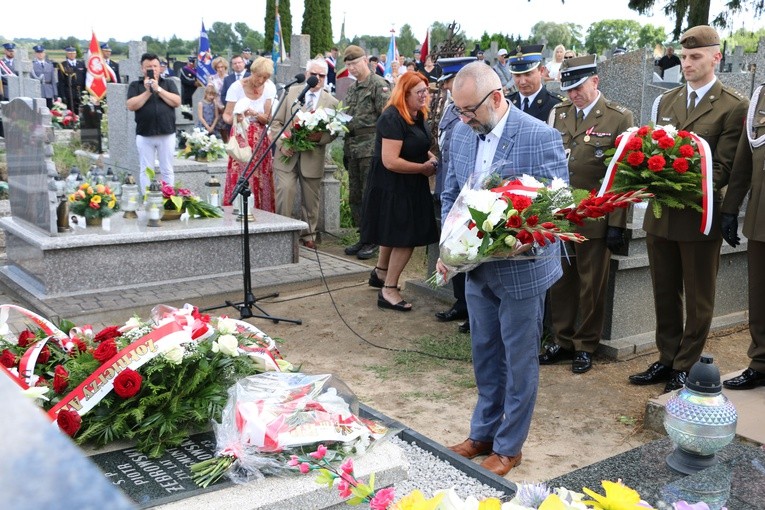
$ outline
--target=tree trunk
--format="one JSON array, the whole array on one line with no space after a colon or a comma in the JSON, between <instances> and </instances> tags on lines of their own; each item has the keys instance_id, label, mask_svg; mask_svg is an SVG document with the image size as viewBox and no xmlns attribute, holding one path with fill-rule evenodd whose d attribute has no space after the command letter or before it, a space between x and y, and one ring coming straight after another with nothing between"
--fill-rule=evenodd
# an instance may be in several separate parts
<instances>
[{"instance_id":1,"label":"tree trunk","mask_svg":"<svg viewBox=\"0 0 765 510\"><path fill-rule=\"evenodd\" d=\"M698 0L689 2L688 21L687 29L699 25L705 25L709 24L709 17L711 0Z\"/></svg>"}]
</instances>

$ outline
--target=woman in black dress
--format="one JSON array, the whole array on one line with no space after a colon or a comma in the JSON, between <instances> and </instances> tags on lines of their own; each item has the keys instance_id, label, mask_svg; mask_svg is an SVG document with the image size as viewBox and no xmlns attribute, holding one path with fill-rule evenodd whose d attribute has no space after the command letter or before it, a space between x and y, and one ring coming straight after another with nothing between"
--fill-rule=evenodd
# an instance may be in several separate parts
<instances>
[{"instance_id":1,"label":"woman in black dress","mask_svg":"<svg viewBox=\"0 0 765 510\"><path fill-rule=\"evenodd\" d=\"M427 125L428 81L422 74L413 72L402 75L392 93L389 103L378 120L375 153L367 182L362 237L365 243L379 244L380 248L377 264L370 277L369 284L381 289L378 295L378 307L410 312L412 305L403 300L398 288L398 279L416 247L438 242L438 235L428 178L436 172L437 160L429 150L431 143L430 131Z\"/></svg>"}]
</instances>

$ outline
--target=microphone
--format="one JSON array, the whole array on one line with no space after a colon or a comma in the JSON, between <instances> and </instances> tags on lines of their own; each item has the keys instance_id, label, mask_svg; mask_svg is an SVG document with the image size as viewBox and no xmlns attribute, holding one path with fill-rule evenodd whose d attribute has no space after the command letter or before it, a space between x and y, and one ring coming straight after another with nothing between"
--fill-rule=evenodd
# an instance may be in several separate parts
<instances>
[{"instance_id":1,"label":"microphone","mask_svg":"<svg viewBox=\"0 0 765 510\"><path fill-rule=\"evenodd\" d=\"M287 89L291 86L295 84L299 84L304 82L306 78L304 74L302 73L298 73L300 74L295 75L294 79L290 81L282 87L284 88L282 89Z\"/></svg>"},{"instance_id":2,"label":"microphone","mask_svg":"<svg viewBox=\"0 0 765 510\"><path fill-rule=\"evenodd\" d=\"M293 105L299 103L302 105L305 104L305 97L308 91L314 87L318 84L319 80L316 76L311 76L307 79L305 88L301 92L293 104Z\"/></svg>"}]
</instances>

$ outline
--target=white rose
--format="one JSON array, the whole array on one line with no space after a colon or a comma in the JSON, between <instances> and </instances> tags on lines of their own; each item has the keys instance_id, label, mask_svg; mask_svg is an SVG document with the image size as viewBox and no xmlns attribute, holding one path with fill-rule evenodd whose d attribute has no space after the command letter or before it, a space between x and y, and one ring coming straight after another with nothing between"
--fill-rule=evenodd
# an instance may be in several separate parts
<instances>
[{"instance_id":1,"label":"white rose","mask_svg":"<svg viewBox=\"0 0 765 510\"><path fill-rule=\"evenodd\" d=\"M236 324L233 319L220 317L218 320L217 326L217 330L223 335L228 334L232 334L236 332L237 328Z\"/></svg>"},{"instance_id":2,"label":"white rose","mask_svg":"<svg viewBox=\"0 0 765 510\"><path fill-rule=\"evenodd\" d=\"M482 230L489 233L493 231L494 227L494 223L489 219L486 219L483 223L481 227Z\"/></svg>"},{"instance_id":3,"label":"white rose","mask_svg":"<svg viewBox=\"0 0 765 510\"><path fill-rule=\"evenodd\" d=\"M175 365L179 365L182 363L184 355L184 348L180 345L175 345L163 353L164 358L170 363Z\"/></svg>"},{"instance_id":4,"label":"white rose","mask_svg":"<svg viewBox=\"0 0 765 510\"><path fill-rule=\"evenodd\" d=\"M233 335L227 334L219 337L215 343L214 341L212 349L214 353L219 351L224 354L234 357L239 356L238 347L238 340Z\"/></svg>"}]
</instances>

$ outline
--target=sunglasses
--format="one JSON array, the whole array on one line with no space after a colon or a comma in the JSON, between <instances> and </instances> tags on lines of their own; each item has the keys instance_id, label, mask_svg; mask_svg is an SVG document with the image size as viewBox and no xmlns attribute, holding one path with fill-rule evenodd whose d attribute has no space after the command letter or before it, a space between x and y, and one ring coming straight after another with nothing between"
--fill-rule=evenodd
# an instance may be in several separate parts
<instances>
[{"instance_id":1,"label":"sunglasses","mask_svg":"<svg viewBox=\"0 0 765 510\"><path fill-rule=\"evenodd\" d=\"M575 57L572 55L567 55L569 56L564 56L564 59L571 59Z\"/></svg>"},{"instance_id":2,"label":"sunglasses","mask_svg":"<svg viewBox=\"0 0 765 510\"><path fill-rule=\"evenodd\" d=\"M491 91L474 107L468 108L464 108L454 107L454 111L459 115L469 119L473 119L476 118L476 112L493 93L502 90L499 88Z\"/></svg>"},{"instance_id":3,"label":"sunglasses","mask_svg":"<svg viewBox=\"0 0 765 510\"><path fill-rule=\"evenodd\" d=\"M308 73L312 76L315 76L320 78L324 78L328 75L324 74L311 72L312 73Z\"/></svg>"}]
</instances>

